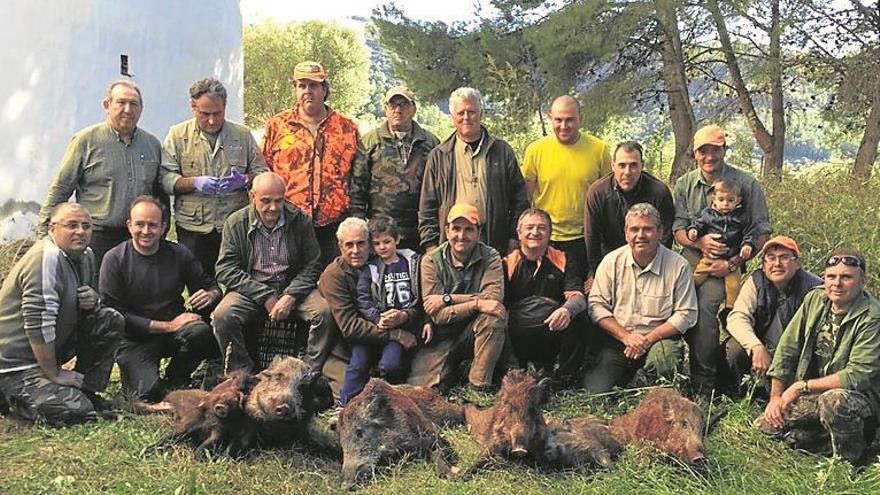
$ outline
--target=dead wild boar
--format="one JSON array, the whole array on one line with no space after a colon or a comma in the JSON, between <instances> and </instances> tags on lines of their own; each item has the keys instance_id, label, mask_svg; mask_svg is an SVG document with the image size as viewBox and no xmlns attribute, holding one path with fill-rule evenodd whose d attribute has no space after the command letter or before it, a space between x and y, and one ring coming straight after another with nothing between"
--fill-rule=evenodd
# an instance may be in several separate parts
<instances>
[{"instance_id":1,"label":"dead wild boar","mask_svg":"<svg viewBox=\"0 0 880 495\"><path fill-rule=\"evenodd\" d=\"M405 454L412 454L421 458L430 458L434 461L439 476L448 477L455 471L451 466L456 460L455 454L448 442L440 436L438 428L405 392L389 385L384 380L372 378L361 393L347 403L341 414L337 426L337 430L343 453L343 489L353 489L370 479L376 467L395 461Z\"/></svg>"},{"instance_id":2,"label":"dead wild boar","mask_svg":"<svg viewBox=\"0 0 880 495\"><path fill-rule=\"evenodd\" d=\"M432 422L441 427L461 425L465 424L464 409L462 405L447 401L439 391L431 387L403 385L395 385L394 388L413 400L422 411Z\"/></svg>"},{"instance_id":3,"label":"dead wild boar","mask_svg":"<svg viewBox=\"0 0 880 495\"><path fill-rule=\"evenodd\" d=\"M248 417L256 421L260 445L269 447L276 446L286 447L296 443L306 443L324 453L336 454L340 452L338 443L334 437L321 430L314 422L314 415L330 407L333 403L332 391L326 378L318 372L313 372L306 363L297 358L287 356L274 358L266 369L256 375L257 382L251 390L245 402L245 410Z\"/></svg>"},{"instance_id":4,"label":"dead wild boar","mask_svg":"<svg viewBox=\"0 0 880 495\"><path fill-rule=\"evenodd\" d=\"M622 443L631 443L649 445L678 459L687 464L693 465L702 464L706 459L704 444L704 433L706 429L706 414L698 405L671 389L663 388L653 388L634 410L611 421L610 428L617 439Z\"/></svg>"},{"instance_id":5,"label":"dead wild boar","mask_svg":"<svg viewBox=\"0 0 880 495\"><path fill-rule=\"evenodd\" d=\"M155 405L153 412L163 412L170 410L174 416L174 429L172 433L153 447L158 448L181 442L190 442L196 446L196 456L202 458L208 450L213 453L225 452L230 455L238 455L249 449L254 442L256 433L255 424L245 415L244 402L256 379L241 369L229 374L228 378L219 384L209 392L198 390L179 390L169 393L161 403Z\"/></svg>"},{"instance_id":6,"label":"dead wild boar","mask_svg":"<svg viewBox=\"0 0 880 495\"><path fill-rule=\"evenodd\" d=\"M614 459L621 450L621 445L613 435L609 427L599 419L591 415L586 415L561 420L552 418L547 420L549 432L544 456L548 465L561 469L585 470L594 469L611 469L614 464Z\"/></svg>"},{"instance_id":7,"label":"dead wild boar","mask_svg":"<svg viewBox=\"0 0 880 495\"><path fill-rule=\"evenodd\" d=\"M464 406L465 417L470 431L483 448L476 462L462 476L468 478L496 457L526 459L530 458L540 465L546 465L545 451L548 435L548 429L541 409L546 400L550 379L544 379L539 382L532 376L521 370L512 370L504 377L494 405L485 409L480 409L471 403Z\"/></svg>"}]
</instances>

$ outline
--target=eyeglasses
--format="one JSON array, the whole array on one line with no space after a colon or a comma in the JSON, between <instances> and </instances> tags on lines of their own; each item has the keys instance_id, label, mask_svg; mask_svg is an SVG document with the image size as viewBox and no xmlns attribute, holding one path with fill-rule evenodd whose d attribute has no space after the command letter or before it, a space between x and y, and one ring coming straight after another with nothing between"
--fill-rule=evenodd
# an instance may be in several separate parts
<instances>
[{"instance_id":1,"label":"eyeglasses","mask_svg":"<svg viewBox=\"0 0 880 495\"><path fill-rule=\"evenodd\" d=\"M764 262L771 264L774 264L778 262L782 264L786 264L791 262L797 258L796 256L789 254L781 254L779 255L765 255L763 258Z\"/></svg>"},{"instance_id":2,"label":"eyeglasses","mask_svg":"<svg viewBox=\"0 0 880 495\"><path fill-rule=\"evenodd\" d=\"M830 267L835 266L841 263L846 266L857 267L861 268L863 271L866 269L864 261L857 257L848 255L839 255L835 256L832 256L827 259L825 263L825 267Z\"/></svg>"},{"instance_id":3,"label":"eyeglasses","mask_svg":"<svg viewBox=\"0 0 880 495\"><path fill-rule=\"evenodd\" d=\"M65 223L53 223L53 225L59 225L66 230L71 231L76 231L79 227L84 231L90 231L93 227L91 223L87 222L67 222Z\"/></svg>"}]
</instances>

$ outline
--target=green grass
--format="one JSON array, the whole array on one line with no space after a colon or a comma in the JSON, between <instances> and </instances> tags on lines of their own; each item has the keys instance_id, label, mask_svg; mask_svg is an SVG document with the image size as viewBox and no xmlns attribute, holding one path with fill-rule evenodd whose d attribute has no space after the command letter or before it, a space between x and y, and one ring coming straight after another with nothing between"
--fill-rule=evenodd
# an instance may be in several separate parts
<instances>
[{"instance_id":1,"label":"green grass","mask_svg":"<svg viewBox=\"0 0 880 495\"><path fill-rule=\"evenodd\" d=\"M116 422L103 421L68 429L23 426L0 417L0 494L93 494L104 493L193 494L336 493L341 483L339 462L318 458L296 450L263 452L241 461L222 458L207 462L196 462L190 449L178 446L160 455L140 456L140 451L161 437L171 427L167 417L135 417ZM729 411L707 441L709 464L705 472L697 472L670 459L629 446L612 471L588 474L566 473L545 474L531 468L503 463L467 482L439 480L434 474L433 466L422 460L407 460L385 470L362 493L405 495L420 493L578 494L591 493L632 495L649 493L742 494L880 494L880 464L858 472L845 462L792 451L758 433L750 424L761 411L758 406L721 399L716 404ZM766 185L774 232L794 236L802 246L805 266L819 274L823 257L834 247L847 246L862 250L868 261L868 291L880 291L880 242L877 225L880 214L880 178L863 185L849 180L844 169L818 168L806 174L786 175L782 183ZM590 413L607 418L630 408L641 396L636 392L589 397L583 392L567 392L555 395L546 412L561 417ZM480 449L463 427L443 431L461 456L464 467L475 459ZM16 253L23 253L18 244L0 246L0 275L5 276Z\"/></svg>"},{"instance_id":2,"label":"green grass","mask_svg":"<svg viewBox=\"0 0 880 495\"><path fill-rule=\"evenodd\" d=\"M188 494L339 493L341 463L311 455L299 449L264 451L242 460L223 458L198 463L188 447L174 447L160 454L141 455L141 450L162 437L171 425L165 417L135 417L117 421L103 421L67 429L25 426L0 418L0 493L18 494L163 493ZM502 461L468 482L437 479L429 462L410 458L381 471L361 493L395 495L417 493L488 493L511 494L583 493L621 494L664 493L744 494L873 493L880 493L880 465L873 465L859 473L845 462L792 451L760 434L751 424L760 409L745 401L735 402L720 398L715 405L729 411L706 442L710 462L704 471L697 471L650 450L628 446L612 471L591 473L544 473L532 468ZM641 393L625 393L594 398L579 392L566 392L555 396L548 406L547 413L560 416L590 412L601 416L624 409L638 401ZM451 441L461 457L460 465L466 466L476 458L480 448L463 427L444 429L444 436Z\"/></svg>"}]
</instances>

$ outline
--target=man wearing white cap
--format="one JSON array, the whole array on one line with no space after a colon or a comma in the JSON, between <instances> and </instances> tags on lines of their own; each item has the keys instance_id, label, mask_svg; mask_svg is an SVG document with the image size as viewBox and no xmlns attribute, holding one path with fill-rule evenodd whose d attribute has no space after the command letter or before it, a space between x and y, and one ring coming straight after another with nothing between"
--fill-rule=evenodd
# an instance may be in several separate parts
<instances>
[{"instance_id":1,"label":"man wearing white cap","mask_svg":"<svg viewBox=\"0 0 880 495\"><path fill-rule=\"evenodd\" d=\"M363 146L366 159L355 168L351 194L351 211L353 215L364 218L371 218L382 215L394 218L400 230L400 240L398 247L419 251L418 214L419 198L428 153L439 143L437 137L422 127L414 120L416 105L414 93L405 86L394 86L386 92L384 100L386 119L363 137Z\"/></svg>"}]
</instances>

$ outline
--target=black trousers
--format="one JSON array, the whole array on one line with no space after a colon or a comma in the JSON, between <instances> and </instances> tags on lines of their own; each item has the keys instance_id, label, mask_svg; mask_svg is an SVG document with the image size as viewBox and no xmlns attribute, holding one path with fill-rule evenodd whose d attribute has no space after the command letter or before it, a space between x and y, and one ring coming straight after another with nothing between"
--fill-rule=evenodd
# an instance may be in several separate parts
<instances>
[{"instance_id":1,"label":"black trousers","mask_svg":"<svg viewBox=\"0 0 880 495\"><path fill-rule=\"evenodd\" d=\"M188 248L190 251L202 265L203 269L212 279L215 278L215 266L219 255L219 251L221 240L221 233L216 230L213 230L207 233L200 233L187 230L177 225L176 228L178 243Z\"/></svg>"}]
</instances>

